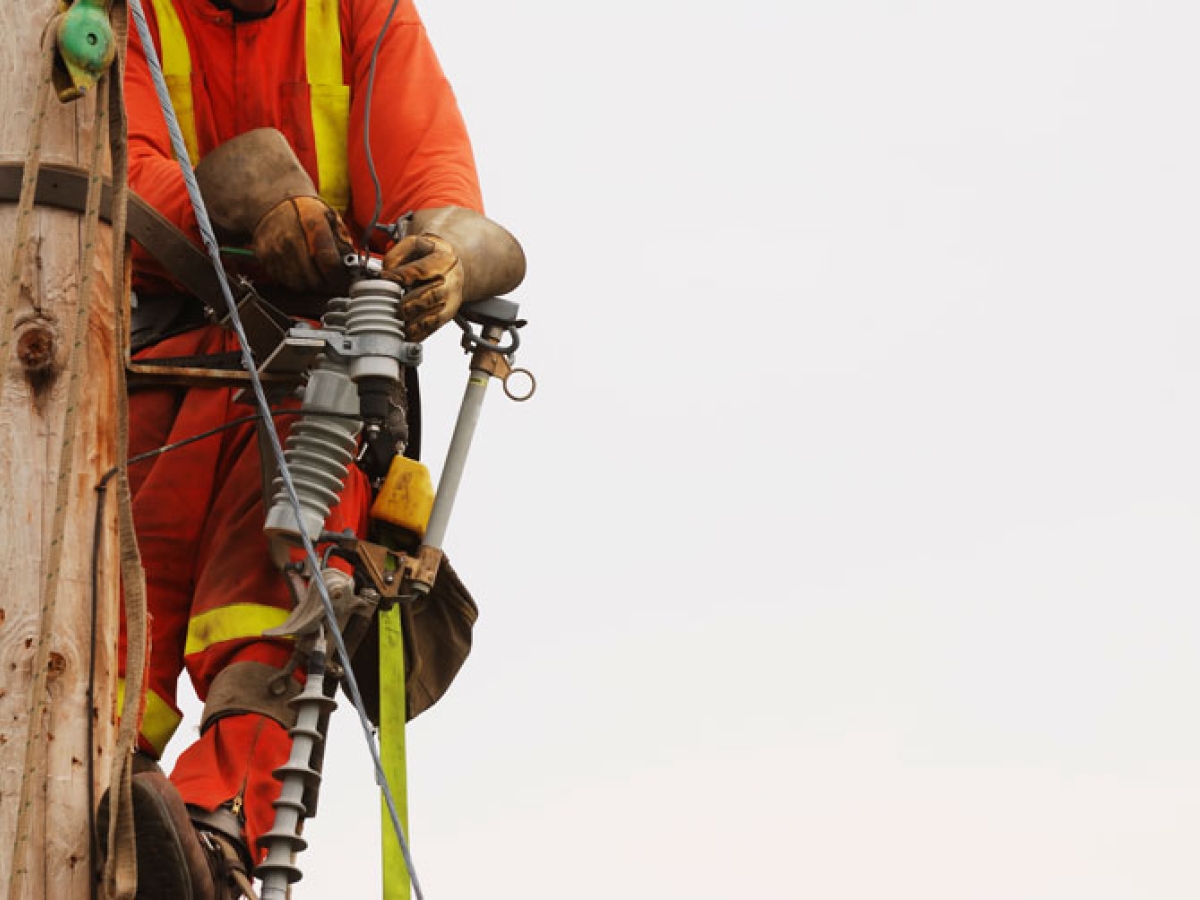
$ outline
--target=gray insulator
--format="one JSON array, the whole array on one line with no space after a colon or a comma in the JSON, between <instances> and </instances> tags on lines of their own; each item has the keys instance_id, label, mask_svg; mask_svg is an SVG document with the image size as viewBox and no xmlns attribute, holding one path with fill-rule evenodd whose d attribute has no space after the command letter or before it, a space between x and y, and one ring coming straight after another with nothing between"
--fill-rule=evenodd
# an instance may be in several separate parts
<instances>
[{"instance_id":1,"label":"gray insulator","mask_svg":"<svg viewBox=\"0 0 1200 900\"><path fill-rule=\"evenodd\" d=\"M324 527L330 511L337 501L356 451L356 441L360 426L358 393L342 360L325 354L310 375L302 406L303 414L293 427L286 443L285 457L301 508L301 522L308 537L315 542ZM285 536L298 538L300 531L295 512L280 477L274 483L275 494L266 518L265 531L269 539ZM320 415L331 411L340 415Z\"/></svg>"},{"instance_id":2,"label":"gray insulator","mask_svg":"<svg viewBox=\"0 0 1200 900\"><path fill-rule=\"evenodd\" d=\"M266 848L266 857L254 872L262 881L261 900L287 900L289 885L301 879L303 873L296 864L296 855L308 846L300 832L307 812L303 800L306 788L313 789L320 783L320 773L312 765L315 750L323 739L320 727L321 716L330 714L337 702L323 693L321 676L310 674L302 693L291 701L297 712L297 722L290 730L292 749L287 763L275 771L275 775L281 782L280 796L274 803L276 814L272 830L260 838L260 845Z\"/></svg>"},{"instance_id":3,"label":"gray insulator","mask_svg":"<svg viewBox=\"0 0 1200 900\"><path fill-rule=\"evenodd\" d=\"M394 282L378 279L359 281L352 285L345 326L346 334L365 349L365 353L355 355L350 364L350 376L355 382L364 377L381 377L396 382L400 376L399 358L404 341L403 323L400 312L401 289Z\"/></svg>"},{"instance_id":4,"label":"gray insulator","mask_svg":"<svg viewBox=\"0 0 1200 900\"><path fill-rule=\"evenodd\" d=\"M325 313L322 318L322 328L329 330L345 330L346 320L350 301L347 297L330 298L327 304Z\"/></svg>"}]
</instances>

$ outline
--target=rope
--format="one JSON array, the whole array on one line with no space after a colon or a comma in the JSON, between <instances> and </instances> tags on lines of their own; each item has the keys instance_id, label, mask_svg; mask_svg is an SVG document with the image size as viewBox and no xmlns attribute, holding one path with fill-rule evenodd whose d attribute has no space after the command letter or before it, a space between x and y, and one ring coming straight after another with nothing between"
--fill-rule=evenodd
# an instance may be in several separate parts
<instances>
[{"instance_id":1,"label":"rope","mask_svg":"<svg viewBox=\"0 0 1200 900\"><path fill-rule=\"evenodd\" d=\"M130 10L145 52L158 98L169 130L173 152L178 162L197 221L203 243L213 263L232 326L239 340L243 361L258 408L264 417L269 416L270 410L238 311L220 257L220 250L194 175L140 0L130 0ZM417 900L423 897L390 784L384 771L374 731L369 720L351 666L344 668L345 686L356 710L373 760L377 782L380 786L412 883ZM297 521L303 521L303 513L278 435L274 428L264 428L280 478ZM313 579L324 608L327 628L342 659L350 659L338 625L334 608L323 579ZM315 572L321 568L313 543L303 528L298 533L309 564Z\"/></svg>"},{"instance_id":2,"label":"rope","mask_svg":"<svg viewBox=\"0 0 1200 900\"><path fill-rule=\"evenodd\" d=\"M125 243L128 191L127 127L123 97L124 71L128 18L123 0L115 0L111 9L116 47L114 88L110 94L113 200L112 204L114 329L114 367L116 387L116 481L117 521L126 626L126 691L114 750L109 792L110 810L105 872L103 878L106 895L117 900L133 900L137 885L136 843L132 799L132 775L133 753L136 746L138 713L148 659L148 616L145 581L133 520L131 491L128 476L128 449L129 415L125 364L129 313L126 302Z\"/></svg>"}]
</instances>

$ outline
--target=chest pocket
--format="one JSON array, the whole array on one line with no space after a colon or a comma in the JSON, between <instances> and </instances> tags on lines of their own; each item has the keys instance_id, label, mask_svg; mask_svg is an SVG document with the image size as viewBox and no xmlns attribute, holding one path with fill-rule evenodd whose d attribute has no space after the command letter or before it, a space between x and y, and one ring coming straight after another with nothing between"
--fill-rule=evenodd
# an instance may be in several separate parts
<instances>
[{"instance_id":1,"label":"chest pocket","mask_svg":"<svg viewBox=\"0 0 1200 900\"><path fill-rule=\"evenodd\" d=\"M344 213L349 203L349 179L346 149L349 119L350 89L343 81L342 46L338 0L305 0L305 44L308 103L306 113L310 116L317 167L317 180L322 197L334 209ZM180 126L190 161L193 165L200 159L194 108L191 54L186 35L172 0L152 0L156 15L162 52L162 66L172 105Z\"/></svg>"}]
</instances>

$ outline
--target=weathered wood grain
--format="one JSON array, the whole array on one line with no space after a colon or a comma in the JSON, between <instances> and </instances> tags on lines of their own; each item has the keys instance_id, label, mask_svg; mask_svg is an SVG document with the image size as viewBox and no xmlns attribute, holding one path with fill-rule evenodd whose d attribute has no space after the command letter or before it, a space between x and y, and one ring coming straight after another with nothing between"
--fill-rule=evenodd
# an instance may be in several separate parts
<instances>
[{"instance_id":1,"label":"weathered wood grain","mask_svg":"<svg viewBox=\"0 0 1200 900\"><path fill-rule=\"evenodd\" d=\"M28 866L19 900L84 900L90 896L92 869L89 846L88 759L95 759L94 794L97 798L108 778L114 729L115 643L118 603L112 501L105 517L95 660L92 656L91 578L97 483L115 461L110 237L106 225L101 230L86 338L82 344L83 398L75 417L68 514L59 576L59 602L52 622L44 622L45 572L66 412L67 364L81 282L83 218L72 213L36 209L30 238L19 255L24 275L10 355L0 363L7 370L0 405L0 701L0 896L8 898L13 874L22 863ZM0 5L0 159L25 159L40 62L42 29L57 8L54 0ZM44 624L49 642L48 715L32 734L47 745L46 777L34 792L27 835L17 835L18 807L30 728L32 669ZM43 137L43 160L85 167L90 153L94 96L64 107L52 99ZM7 271L15 230L15 204L0 204L0 272ZM86 689L93 664L97 675L94 703L89 707ZM26 860L14 859L14 848L28 848ZM88 721L94 725L94 743L89 747Z\"/></svg>"}]
</instances>

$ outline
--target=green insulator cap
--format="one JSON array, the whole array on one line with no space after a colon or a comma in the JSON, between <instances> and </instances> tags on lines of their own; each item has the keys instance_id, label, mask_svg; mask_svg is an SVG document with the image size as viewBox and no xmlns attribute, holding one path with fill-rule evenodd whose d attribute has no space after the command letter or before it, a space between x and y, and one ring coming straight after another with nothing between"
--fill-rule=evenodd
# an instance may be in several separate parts
<instances>
[{"instance_id":1,"label":"green insulator cap","mask_svg":"<svg viewBox=\"0 0 1200 900\"><path fill-rule=\"evenodd\" d=\"M75 99L96 85L113 60L116 50L114 34L109 20L108 5L104 0L75 0L60 21L57 36L59 59L67 77L56 84L60 100Z\"/></svg>"}]
</instances>

